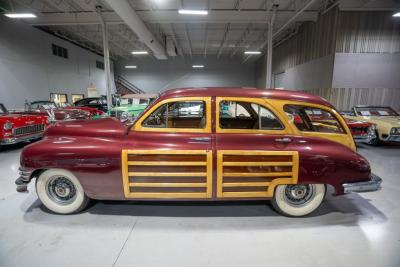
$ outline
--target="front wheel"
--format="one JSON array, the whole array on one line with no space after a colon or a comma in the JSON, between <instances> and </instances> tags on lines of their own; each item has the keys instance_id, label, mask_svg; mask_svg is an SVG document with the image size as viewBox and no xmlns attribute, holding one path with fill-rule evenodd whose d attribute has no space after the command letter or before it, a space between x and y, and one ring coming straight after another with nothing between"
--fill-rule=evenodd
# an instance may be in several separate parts
<instances>
[{"instance_id":1,"label":"front wheel","mask_svg":"<svg viewBox=\"0 0 400 267\"><path fill-rule=\"evenodd\" d=\"M326 186L323 184L296 184L292 185L280 185L276 187L274 196L271 202L275 210L284 215L292 217L297 217L304 216L309 214L318 208L324 199L326 191Z\"/></svg>"},{"instance_id":2,"label":"front wheel","mask_svg":"<svg viewBox=\"0 0 400 267\"><path fill-rule=\"evenodd\" d=\"M377 146L381 145L382 141L379 139L379 135L377 131L375 133L375 138L371 139L366 143L373 146Z\"/></svg>"},{"instance_id":3,"label":"front wheel","mask_svg":"<svg viewBox=\"0 0 400 267\"><path fill-rule=\"evenodd\" d=\"M82 186L77 178L69 171L60 169L52 169L44 171L37 179L36 184L36 191L39 198L44 205L50 210L59 214L67 214L76 213L84 209L89 204L89 199L85 194Z\"/></svg>"}]
</instances>

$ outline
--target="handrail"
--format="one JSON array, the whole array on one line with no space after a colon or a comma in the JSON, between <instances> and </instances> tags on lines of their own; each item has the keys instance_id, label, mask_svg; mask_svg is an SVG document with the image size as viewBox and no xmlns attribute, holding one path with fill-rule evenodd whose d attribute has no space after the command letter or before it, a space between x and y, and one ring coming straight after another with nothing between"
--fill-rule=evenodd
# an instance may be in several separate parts
<instances>
[{"instance_id":1,"label":"handrail","mask_svg":"<svg viewBox=\"0 0 400 267\"><path fill-rule=\"evenodd\" d=\"M145 93L145 92L137 87L127 80L121 76L117 76L115 80L115 82L118 88L118 85L132 92L133 93L137 94L141 94Z\"/></svg>"}]
</instances>

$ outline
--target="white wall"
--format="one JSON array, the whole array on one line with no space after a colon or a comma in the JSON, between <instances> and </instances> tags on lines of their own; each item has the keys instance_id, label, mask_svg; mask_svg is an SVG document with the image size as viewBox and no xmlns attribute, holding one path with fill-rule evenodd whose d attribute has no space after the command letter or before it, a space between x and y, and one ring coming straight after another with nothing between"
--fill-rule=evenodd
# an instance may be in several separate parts
<instances>
[{"instance_id":1,"label":"white wall","mask_svg":"<svg viewBox=\"0 0 400 267\"><path fill-rule=\"evenodd\" d=\"M84 93L87 97L87 87L93 82L100 94L105 94L106 90L105 81L105 74L104 70L97 69L95 65L96 60L104 61L102 57L80 47L20 22L11 20L1 16L0 19L0 102L4 103L8 108L23 108L25 99L29 101L38 100L46 100L50 98L50 93L67 93L70 101L73 93ZM68 49L68 59L55 56L52 53L52 43L59 45Z\"/></svg>"},{"instance_id":2,"label":"white wall","mask_svg":"<svg viewBox=\"0 0 400 267\"><path fill-rule=\"evenodd\" d=\"M159 60L148 58L137 59L130 61L119 61L116 65L116 73L120 75L139 88L146 92L154 93L173 88L190 87L234 86L240 87L244 86L255 87L255 82L254 63L245 64L239 59L204 57L187 57L184 59L181 57L177 57L166 60ZM205 69L193 69L192 64L201 64L205 65ZM137 65L138 69L125 69L124 65Z\"/></svg>"},{"instance_id":3,"label":"white wall","mask_svg":"<svg viewBox=\"0 0 400 267\"><path fill-rule=\"evenodd\" d=\"M274 88L282 88L292 90L307 90L321 88L331 88L334 55L328 55L317 59L285 69L283 72L273 73L272 77L273 81L272 84ZM266 79L266 69L265 58L263 57L256 61L256 83L257 87L265 87Z\"/></svg>"},{"instance_id":4,"label":"white wall","mask_svg":"<svg viewBox=\"0 0 400 267\"><path fill-rule=\"evenodd\" d=\"M333 74L332 88L400 88L400 53L336 53L335 58L335 62Z\"/></svg>"}]
</instances>

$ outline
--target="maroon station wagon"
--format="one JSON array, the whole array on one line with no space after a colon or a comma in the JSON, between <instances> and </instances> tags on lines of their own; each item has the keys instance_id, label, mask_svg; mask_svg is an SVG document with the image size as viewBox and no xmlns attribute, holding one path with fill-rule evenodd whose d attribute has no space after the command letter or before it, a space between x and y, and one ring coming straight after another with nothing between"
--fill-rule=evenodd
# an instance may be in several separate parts
<instances>
[{"instance_id":1,"label":"maroon station wagon","mask_svg":"<svg viewBox=\"0 0 400 267\"><path fill-rule=\"evenodd\" d=\"M41 202L53 212L65 214L78 212L85 208L90 199L115 200L206 200L210 201L262 199L271 200L274 208L286 216L304 216L317 209L325 197L327 185L333 186L335 196L350 192L362 192L379 190L382 179L371 173L370 166L366 159L357 153L351 133L344 120L330 103L319 97L294 91L272 90L249 88L187 88L166 91L143 112L132 125L125 127L117 120L110 118L96 120L60 122L48 128L43 140L24 148L21 155L20 177L16 181L18 191L26 191L29 182L36 177L36 191Z\"/></svg>"}]
</instances>

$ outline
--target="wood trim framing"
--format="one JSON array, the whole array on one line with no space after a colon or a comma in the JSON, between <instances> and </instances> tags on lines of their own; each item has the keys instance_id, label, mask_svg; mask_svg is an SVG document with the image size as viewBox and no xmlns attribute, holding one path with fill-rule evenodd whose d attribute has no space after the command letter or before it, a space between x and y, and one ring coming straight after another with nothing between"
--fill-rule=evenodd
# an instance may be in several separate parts
<instances>
[{"instance_id":1,"label":"wood trim framing","mask_svg":"<svg viewBox=\"0 0 400 267\"><path fill-rule=\"evenodd\" d=\"M221 150L217 152L217 198L241 198L264 197L266 198L273 197L276 185L291 184L296 184L298 180L299 157L297 151L255 151L247 150L249 151L231 150ZM231 162L224 162L224 155L247 156L247 155L256 156L291 156L291 162L270 162L266 161L262 162L237 162L239 161ZM291 171L285 172L243 172L239 173L229 172L228 173L224 172L224 166L250 166L255 167L259 166L280 167L291 167ZM265 191L240 190L235 192L225 192L224 189L234 187L243 188L250 187L265 187ZM225 182L223 177L239 177L245 181L235 182ZM264 182L254 181L250 181L250 179L256 177L267 177L271 180Z\"/></svg>"},{"instance_id":2,"label":"wood trim framing","mask_svg":"<svg viewBox=\"0 0 400 267\"><path fill-rule=\"evenodd\" d=\"M192 198L196 199L203 198L212 198L212 151L206 150L122 150L122 177L125 197L131 199L137 199L156 198L165 199ZM175 161L137 161L129 160L129 155L201 155L205 156L205 160L191 162L187 161L183 162ZM130 167L134 169L137 166L164 166L183 167L198 166L207 168L205 172L185 172L167 172L163 171L145 172L130 171ZM171 177L205 177L205 182L170 182L167 180ZM134 177L145 177L149 178L154 177L158 177L165 178L165 180L154 182L136 182ZM204 192L179 192L179 190L184 188L205 188ZM173 190L176 189L176 192L163 192L157 188L169 188ZM147 188L152 191L147 192L136 192L134 191L139 188Z\"/></svg>"},{"instance_id":3,"label":"wood trim framing","mask_svg":"<svg viewBox=\"0 0 400 267\"><path fill-rule=\"evenodd\" d=\"M161 101L150 108L146 113L142 115L134 125L132 129L136 131L164 132L168 132L172 133L176 132L189 133L211 133L211 97L182 97L178 98L172 98ZM146 127L142 126L144 120L149 116L156 110L161 106L167 103L176 102L179 101L205 101L206 117L206 124L205 128L156 128Z\"/></svg>"}]
</instances>

